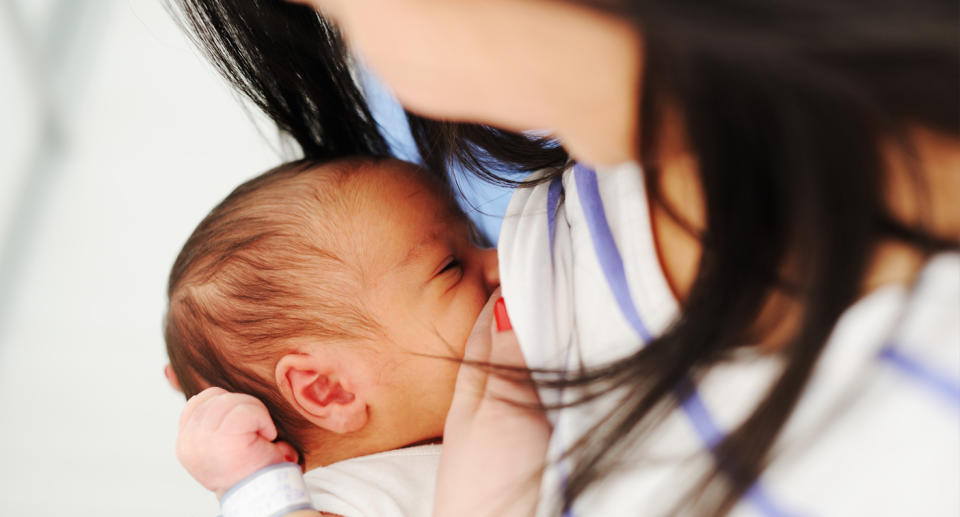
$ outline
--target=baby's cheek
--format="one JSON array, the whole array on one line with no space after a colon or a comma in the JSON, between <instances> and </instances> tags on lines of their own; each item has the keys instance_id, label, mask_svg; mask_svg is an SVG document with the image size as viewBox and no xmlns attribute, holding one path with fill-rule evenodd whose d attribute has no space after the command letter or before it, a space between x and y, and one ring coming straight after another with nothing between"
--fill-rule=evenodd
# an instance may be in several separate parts
<instances>
[{"instance_id":1,"label":"baby's cheek","mask_svg":"<svg viewBox=\"0 0 960 517\"><path fill-rule=\"evenodd\" d=\"M481 312L488 300L488 294L482 282L474 284L469 293L463 293L469 295L464 297L464 302L457 315L459 319L459 328L461 329L462 337L459 342L459 348L458 352L462 358L467 339L472 331Z\"/></svg>"}]
</instances>

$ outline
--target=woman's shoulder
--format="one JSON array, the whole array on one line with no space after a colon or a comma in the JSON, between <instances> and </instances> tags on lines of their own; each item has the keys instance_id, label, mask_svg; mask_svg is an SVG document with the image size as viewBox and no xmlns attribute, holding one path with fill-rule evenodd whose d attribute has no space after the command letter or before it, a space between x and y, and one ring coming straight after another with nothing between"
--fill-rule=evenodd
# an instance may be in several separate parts
<instances>
[{"instance_id":1,"label":"woman's shoulder","mask_svg":"<svg viewBox=\"0 0 960 517\"><path fill-rule=\"evenodd\" d=\"M955 514L960 508L960 461L960 374L960 253L936 255L927 263L913 287L895 286L878 289L847 310L838 324L799 405L784 432L779 454L763 478L787 502L812 514L936 515Z\"/></svg>"},{"instance_id":2,"label":"woman's shoulder","mask_svg":"<svg viewBox=\"0 0 960 517\"><path fill-rule=\"evenodd\" d=\"M933 347L953 345L954 351L960 346L960 341L949 342L945 337L960 334L960 277L960 252L935 254L927 263L921 272L912 291L908 308L900 326L904 339L918 342L918 347Z\"/></svg>"}]
</instances>

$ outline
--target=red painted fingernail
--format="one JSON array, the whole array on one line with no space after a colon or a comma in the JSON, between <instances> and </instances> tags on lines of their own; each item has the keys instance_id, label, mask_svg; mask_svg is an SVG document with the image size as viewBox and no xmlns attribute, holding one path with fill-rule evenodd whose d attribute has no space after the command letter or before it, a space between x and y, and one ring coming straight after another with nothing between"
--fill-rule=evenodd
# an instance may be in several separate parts
<instances>
[{"instance_id":1,"label":"red painted fingernail","mask_svg":"<svg viewBox=\"0 0 960 517\"><path fill-rule=\"evenodd\" d=\"M507 312L504 299L501 298L495 302L494 313L498 332L502 332L507 330L511 330L512 328Z\"/></svg>"}]
</instances>

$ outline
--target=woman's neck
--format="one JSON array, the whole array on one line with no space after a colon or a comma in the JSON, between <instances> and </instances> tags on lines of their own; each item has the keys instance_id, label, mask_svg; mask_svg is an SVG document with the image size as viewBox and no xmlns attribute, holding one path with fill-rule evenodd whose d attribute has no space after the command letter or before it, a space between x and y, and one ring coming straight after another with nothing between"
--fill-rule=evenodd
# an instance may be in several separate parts
<instances>
[{"instance_id":1,"label":"woman's neck","mask_svg":"<svg viewBox=\"0 0 960 517\"><path fill-rule=\"evenodd\" d=\"M958 242L960 236L960 141L923 129L915 129L909 132L912 147L910 155L899 146L887 145L883 147L887 166L885 200L889 215L905 227L920 229L941 241ZM650 216L662 270L677 299L682 301L688 295L696 276L701 253L699 235L706 224L703 192L700 185L696 159L687 147L677 113L668 114L661 136L660 165L658 202L651 203ZM907 242L892 237L882 239L872 252L862 284L861 295L866 295L883 286L912 283L924 264L927 252ZM756 334L765 336L762 340L765 348L777 348L793 335L800 320L797 303L785 294L773 294L758 319Z\"/></svg>"},{"instance_id":2,"label":"woman's neck","mask_svg":"<svg viewBox=\"0 0 960 517\"><path fill-rule=\"evenodd\" d=\"M890 217L903 226L920 230L940 241L958 243L960 239L960 141L922 128L915 128L908 133L911 148L904 149L894 144L884 144L883 149L887 168L885 204ZM875 249L863 283L863 295L885 285L912 283L926 259L927 252L907 242L890 237L881 241Z\"/></svg>"}]
</instances>

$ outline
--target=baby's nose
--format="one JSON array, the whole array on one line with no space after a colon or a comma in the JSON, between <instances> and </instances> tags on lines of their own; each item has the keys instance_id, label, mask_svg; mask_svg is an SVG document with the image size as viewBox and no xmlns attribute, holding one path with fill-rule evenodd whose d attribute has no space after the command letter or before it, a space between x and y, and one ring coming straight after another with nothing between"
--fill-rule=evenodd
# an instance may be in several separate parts
<instances>
[{"instance_id":1,"label":"baby's nose","mask_svg":"<svg viewBox=\"0 0 960 517\"><path fill-rule=\"evenodd\" d=\"M500 279L498 263L498 256L496 248L486 249L480 251L481 263L483 270L483 277L488 293L492 293L496 288L500 286Z\"/></svg>"}]
</instances>

